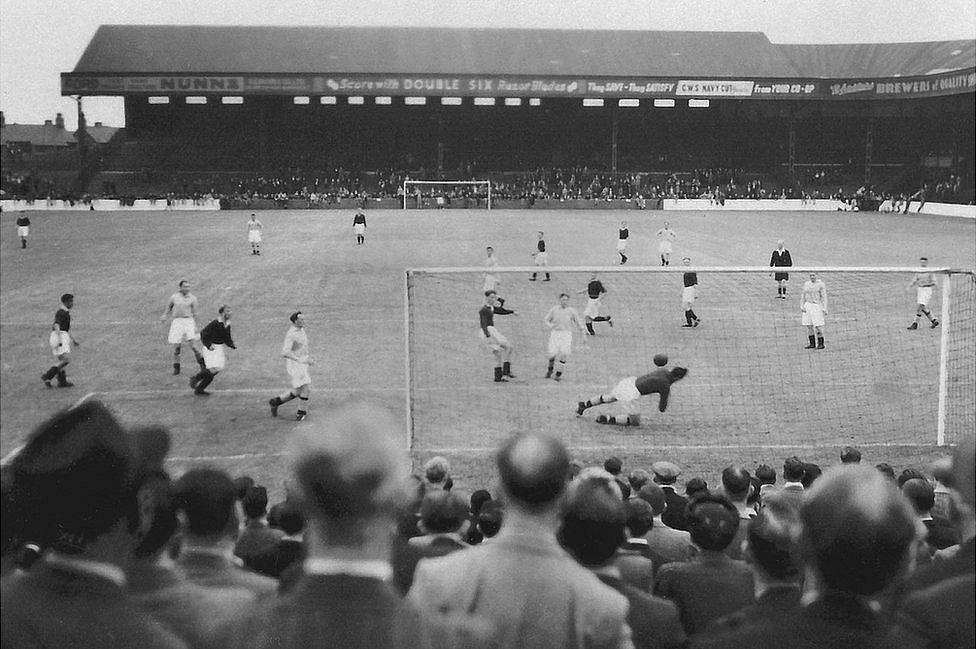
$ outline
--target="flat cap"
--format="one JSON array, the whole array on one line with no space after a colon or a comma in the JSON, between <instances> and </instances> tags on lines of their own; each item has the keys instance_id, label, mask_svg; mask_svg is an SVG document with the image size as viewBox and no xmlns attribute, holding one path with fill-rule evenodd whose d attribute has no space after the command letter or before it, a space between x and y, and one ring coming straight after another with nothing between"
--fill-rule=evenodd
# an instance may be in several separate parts
<instances>
[{"instance_id":1,"label":"flat cap","mask_svg":"<svg viewBox=\"0 0 976 649\"><path fill-rule=\"evenodd\" d=\"M665 479L675 479L681 474L681 469L674 463L667 461L659 461L652 464L651 469L654 474Z\"/></svg>"}]
</instances>

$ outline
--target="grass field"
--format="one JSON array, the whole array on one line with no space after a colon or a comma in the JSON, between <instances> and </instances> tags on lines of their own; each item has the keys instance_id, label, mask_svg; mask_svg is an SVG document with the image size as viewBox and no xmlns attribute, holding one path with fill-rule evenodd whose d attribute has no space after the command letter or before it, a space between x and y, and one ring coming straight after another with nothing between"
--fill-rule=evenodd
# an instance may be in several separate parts
<instances>
[{"instance_id":1,"label":"grass field","mask_svg":"<svg viewBox=\"0 0 976 649\"><path fill-rule=\"evenodd\" d=\"M276 493L285 475L283 450L295 426L313 426L320 414L346 399L367 397L387 405L406 422L403 277L405 268L482 265L484 245L494 245L501 265L528 265L537 229L545 231L552 265L609 266L619 220L629 221L631 264L656 264L654 233L668 219L678 234L674 258L689 254L699 266L765 265L777 238L784 238L798 266L912 266L920 253L929 255L933 266L976 267L976 221L935 217L849 213L520 211L370 212L367 246L355 247L350 212L280 211L258 213L266 229L263 255L249 255L244 213L33 213L30 248L20 250L11 213L0 214L0 451L7 454L43 418L89 393L97 393L128 423L164 423L174 431L173 470L205 463L252 476ZM939 334L924 329L905 343L904 328L913 314L907 276L894 283L877 327L862 321L864 286L854 282L837 290L828 324L829 354L813 360L800 354L805 341L793 304L771 299L775 286L764 274L758 287L770 300L739 309L709 293L709 274L702 273L701 330L681 331L677 289L661 282L642 284L633 308L619 294L610 299L618 325L575 354L562 384L543 381L545 334L539 321L560 290L583 288L578 275L530 285L522 274L507 278L502 291L521 315L498 323L520 347L515 362L519 384L490 385L490 356L475 343L480 276L472 284L455 281L431 298L432 320L422 321L415 341L423 352L415 366L414 463L440 451L451 459L459 486L470 490L492 483L491 450L507 429L543 427L569 441L580 459L596 462L616 453L630 469L666 457L714 484L722 467L731 462L779 464L792 453L824 465L836 463L840 447L853 442L863 449L866 462L920 466L945 452L934 446L935 421L925 428L931 401L918 412L905 409L913 396L927 393ZM233 334L238 346L206 399L193 396L185 382L194 365L188 350L183 351L184 375L170 376L170 350L160 316L179 279L190 280L207 322L222 302L234 306ZM693 368L686 385L675 386L672 409L659 418L646 407L645 428L613 430L576 420L571 411L576 400L606 389L638 363L633 356L663 348ZM268 415L267 399L287 386L280 348L290 313L300 307L306 314L314 365L310 420L296 425L290 403L277 421ZM46 390L38 377L51 360L46 339L59 294L76 294L72 331L81 343L68 370L75 388ZM870 386L881 407L869 423L847 427L834 405L839 396L809 385L810 375L837 373L837 361L848 385ZM728 383L738 380L788 415L801 406L826 413L819 430L772 430L750 417L755 396L738 398ZM742 354L782 359L781 380L763 379ZM749 331L771 326L776 342L750 340ZM907 367L915 374L906 391L899 391L896 373ZM789 394L822 396L775 405L782 388ZM859 358L864 376L846 376ZM708 362L737 370L709 373ZM790 290L798 291L801 279L794 276ZM845 341L846 330L864 337Z\"/></svg>"}]
</instances>

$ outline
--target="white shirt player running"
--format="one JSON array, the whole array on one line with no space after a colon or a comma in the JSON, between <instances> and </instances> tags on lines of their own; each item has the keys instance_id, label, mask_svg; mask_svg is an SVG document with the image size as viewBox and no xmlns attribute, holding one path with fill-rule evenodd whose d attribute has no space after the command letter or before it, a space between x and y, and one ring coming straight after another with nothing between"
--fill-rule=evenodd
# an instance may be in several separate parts
<instances>
[{"instance_id":1,"label":"white shirt player running","mask_svg":"<svg viewBox=\"0 0 976 649\"><path fill-rule=\"evenodd\" d=\"M544 322L551 330L548 346L549 356L563 355L568 356L572 349L572 333L575 328L586 333L579 315L575 308L567 306L561 297L559 304L552 307L544 317ZM565 302L569 302L567 297Z\"/></svg>"},{"instance_id":2,"label":"white shirt player running","mask_svg":"<svg viewBox=\"0 0 976 649\"><path fill-rule=\"evenodd\" d=\"M287 354L291 356L286 358L286 369L292 383L292 388L297 388L310 384L308 341L304 327L298 327L293 325L289 329L285 337L282 348L282 355Z\"/></svg>"}]
</instances>

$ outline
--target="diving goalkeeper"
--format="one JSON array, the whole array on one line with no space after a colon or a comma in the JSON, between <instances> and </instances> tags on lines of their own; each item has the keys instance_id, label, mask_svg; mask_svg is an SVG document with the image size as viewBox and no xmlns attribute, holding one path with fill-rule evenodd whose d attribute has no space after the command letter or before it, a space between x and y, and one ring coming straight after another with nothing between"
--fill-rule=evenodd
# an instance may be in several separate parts
<instances>
[{"instance_id":1,"label":"diving goalkeeper","mask_svg":"<svg viewBox=\"0 0 976 649\"><path fill-rule=\"evenodd\" d=\"M671 385L687 375L688 369L681 367L675 367L669 371L664 368L668 361L667 354L654 355L654 362L657 368L646 374L638 377L627 377L618 382L610 394L602 394L589 401L579 401L576 413L579 417L590 407L617 402L622 404L623 413L621 417L600 415L596 419L597 423L640 426L640 416L637 410L637 401L639 397L654 393L659 393L659 411L664 412L667 407Z\"/></svg>"}]
</instances>

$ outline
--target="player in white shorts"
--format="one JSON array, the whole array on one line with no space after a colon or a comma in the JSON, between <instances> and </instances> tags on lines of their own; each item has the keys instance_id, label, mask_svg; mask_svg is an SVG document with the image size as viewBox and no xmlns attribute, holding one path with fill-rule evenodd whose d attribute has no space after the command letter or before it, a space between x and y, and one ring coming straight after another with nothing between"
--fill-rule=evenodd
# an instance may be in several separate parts
<instances>
[{"instance_id":1,"label":"player in white shorts","mask_svg":"<svg viewBox=\"0 0 976 649\"><path fill-rule=\"evenodd\" d=\"M494 290L485 291L485 300L483 306L479 309L480 337L483 342L491 352L494 358L494 382L506 382L508 378L515 378L511 370L511 357L515 347L498 330L494 325L494 315L517 315L515 311L504 307Z\"/></svg>"},{"instance_id":2,"label":"player in white shorts","mask_svg":"<svg viewBox=\"0 0 976 649\"><path fill-rule=\"evenodd\" d=\"M659 253L662 267L670 265L670 256L672 252L673 242L676 238L676 233L670 227L669 222L666 221L663 228L657 231L656 235L659 240Z\"/></svg>"},{"instance_id":3,"label":"player in white shorts","mask_svg":"<svg viewBox=\"0 0 976 649\"><path fill-rule=\"evenodd\" d=\"M353 226L356 237L357 245L363 245L365 242L365 234L367 226L366 222L366 218L363 212L362 208L358 208L353 220Z\"/></svg>"},{"instance_id":4,"label":"player in white shorts","mask_svg":"<svg viewBox=\"0 0 976 649\"><path fill-rule=\"evenodd\" d=\"M611 316L600 316L603 295L608 294L608 290L597 277L597 273L593 272L586 288L578 292L588 294L588 301L584 311L584 318L585 328L588 335L595 335L595 331L593 328L593 322L606 322L612 327L613 325Z\"/></svg>"},{"instance_id":5,"label":"player in white shorts","mask_svg":"<svg viewBox=\"0 0 976 649\"><path fill-rule=\"evenodd\" d=\"M260 221L256 219L256 215L252 213L248 222L247 221L248 235L248 240L252 250L252 255L260 255L260 245L262 241L262 233L263 225Z\"/></svg>"},{"instance_id":6,"label":"player in white shorts","mask_svg":"<svg viewBox=\"0 0 976 649\"><path fill-rule=\"evenodd\" d=\"M21 243L21 248L27 248L27 241L29 234L30 221L25 211L19 212L16 220L17 230L17 235L20 239Z\"/></svg>"},{"instance_id":7,"label":"player in white shorts","mask_svg":"<svg viewBox=\"0 0 976 649\"><path fill-rule=\"evenodd\" d=\"M534 259L534 262L537 267L548 267L548 254L543 231L537 232L538 240L536 245L537 249L532 255ZM536 281L537 277L537 272L533 272L530 278L530 281ZM550 273L545 271L545 276L543 281L550 281Z\"/></svg>"},{"instance_id":8,"label":"player in white shorts","mask_svg":"<svg viewBox=\"0 0 976 649\"><path fill-rule=\"evenodd\" d=\"M190 386L198 396L210 396L206 389L217 374L226 367L226 355L225 348L237 349L231 335L231 327L229 322L232 314L231 307L223 304L218 310L218 318L213 320L200 331L200 339L204 348L203 354L206 367L190 379Z\"/></svg>"},{"instance_id":9,"label":"player in white shorts","mask_svg":"<svg viewBox=\"0 0 976 649\"><path fill-rule=\"evenodd\" d=\"M574 329L578 329L585 337L586 331L578 313L574 308L569 306L570 295L562 292L559 296L559 303L549 310L544 318L544 322L550 330L548 345L548 366L545 378L553 378L557 381L561 380L566 363L572 352L572 338ZM554 366L556 370L553 376Z\"/></svg>"},{"instance_id":10,"label":"player in white shorts","mask_svg":"<svg viewBox=\"0 0 976 649\"><path fill-rule=\"evenodd\" d=\"M64 368L69 364L72 345L78 346L78 342L70 332L71 322L70 310L73 306L74 295L67 293L61 296L59 308L56 312L48 342L57 363L49 368L41 377L46 387L51 388L51 380L57 377L58 381L58 387L73 387L72 383L68 381Z\"/></svg>"},{"instance_id":11,"label":"player in white shorts","mask_svg":"<svg viewBox=\"0 0 976 649\"><path fill-rule=\"evenodd\" d=\"M626 263L628 259L626 252L627 244L630 232L625 221L620 224L618 232L618 237L616 245L616 250L620 258L620 264L622 265Z\"/></svg>"},{"instance_id":12,"label":"player in white shorts","mask_svg":"<svg viewBox=\"0 0 976 649\"><path fill-rule=\"evenodd\" d=\"M805 349L825 349L823 329L825 322L824 316L828 313L827 306L827 295L824 282L818 278L817 273L811 271L808 281L804 283L801 295L801 324L807 327L808 337L808 344Z\"/></svg>"},{"instance_id":13,"label":"player in white shorts","mask_svg":"<svg viewBox=\"0 0 976 649\"><path fill-rule=\"evenodd\" d=\"M159 320L164 321L172 314L172 319L168 336L168 342L173 345L173 374L177 376L180 372L180 360L181 346L184 341L189 343L200 369L206 369L195 321L197 313L198 301L196 297L190 293L190 283L183 279L179 284L179 291L171 296L164 313Z\"/></svg>"},{"instance_id":14,"label":"player in white shorts","mask_svg":"<svg viewBox=\"0 0 976 649\"><path fill-rule=\"evenodd\" d=\"M494 256L493 247L489 246L486 249L485 273L482 291L496 291L500 283L500 281L494 271L498 265L497 260Z\"/></svg>"},{"instance_id":15,"label":"player in white shorts","mask_svg":"<svg viewBox=\"0 0 976 649\"><path fill-rule=\"evenodd\" d=\"M693 309L694 303L697 298L697 290L698 286L697 273L691 272L684 272L683 279L682 304L686 321L683 327L698 327L701 321ZM683 266L691 266L691 261L690 257L683 257Z\"/></svg>"},{"instance_id":16,"label":"player in white shorts","mask_svg":"<svg viewBox=\"0 0 976 649\"><path fill-rule=\"evenodd\" d=\"M282 355L286 360L286 370L289 376L291 384L291 389L269 400L269 404L272 416L277 416L279 407L283 404L296 398L300 400L296 416L296 421L304 421L307 417L307 413L311 382L309 367L314 364L308 353L308 344L304 316L300 310L290 315L291 326L286 334L282 348Z\"/></svg>"},{"instance_id":17,"label":"player in white shorts","mask_svg":"<svg viewBox=\"0 0 976 649\"><path fill-rule=\"evenodd\" d=\"M926 316L930 323L930 327L935 329L939 324L939 320L935 319L928 308L928 304L931 299L936 282L935 275L930 272L921 272L914 275L913 280L907 289L916 288L916 314L913 323L907 327L910 331L918 329L918 322L922 315ZM927 257L920 257L920 267L927 267L928 261Z\"/></svg>"}]
</instances>

